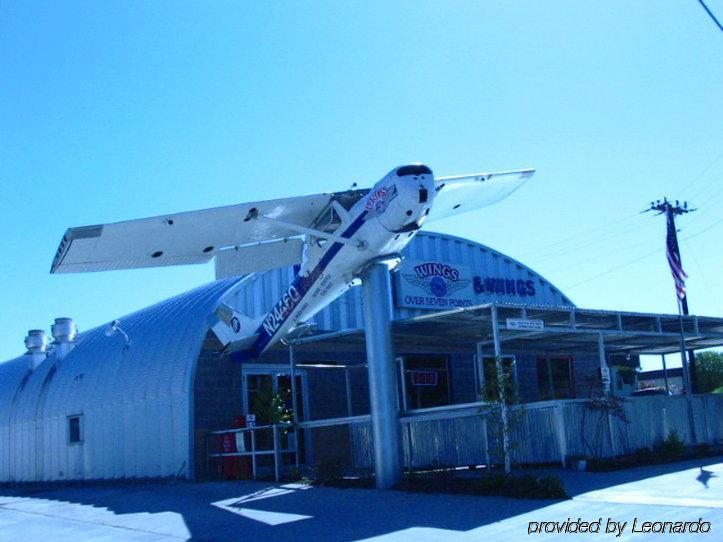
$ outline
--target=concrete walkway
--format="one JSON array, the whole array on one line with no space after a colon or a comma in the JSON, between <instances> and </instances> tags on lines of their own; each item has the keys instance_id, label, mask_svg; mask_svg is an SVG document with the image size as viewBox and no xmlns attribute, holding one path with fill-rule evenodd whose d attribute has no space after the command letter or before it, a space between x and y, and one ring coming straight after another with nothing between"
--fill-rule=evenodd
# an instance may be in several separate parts
<instances>
[{"instance_id":1,"label":"concrete walkway","mask_svg":"<svg viewBox=\"0 0 723 542\"><path fill-rule=\"evenodd\" d=\"M665 535L665 540L723 540L723 461L704 460L601 474L558 471L573 499L565 501L547 501L449 495L414 494L391 491L314 488L292 484L281 485L250 482L108 485L32 490L0 490L0 541L40 540L97 541L113 540L166 541L188 540L337 540L433 541L512 540L660 540L660 534L630 533L635 517L639 528L644 521L709 521L712 529L708 534ZM562 522L568 519L592 522L600 519L603 533L597 534L527 534L542 522ZM624 524L622 535L603 534L610 521Z\"/></svg>"}]
</instances>

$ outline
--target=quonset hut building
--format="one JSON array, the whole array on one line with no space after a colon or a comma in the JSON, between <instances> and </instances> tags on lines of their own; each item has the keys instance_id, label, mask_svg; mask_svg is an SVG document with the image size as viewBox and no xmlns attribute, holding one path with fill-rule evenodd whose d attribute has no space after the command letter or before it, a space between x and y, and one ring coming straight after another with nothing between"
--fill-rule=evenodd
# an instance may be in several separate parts
<instances>
[{"instance_id":1,"label":"quonset hut building","mask_svg":"<svg viewBox=\"0 0 723 542\"><path fill-rule=\"evenodd\" d=\"M260 316L273 306L296 272L292 266L247 276L233 275L242 265L231 250L216 257L216 281L80 334L70 319L56 319L50 345L41 330L28 333L26 354L0 364L0 481L70 480L176 476L193 479L208 476L206 441L209 431L228 428L237 414L254 413L265 390L289 390L293 370L298 420L310 421L369 414L369 400L365 366L363 303L360 288L354 288L316 315L310 326L288 346L280 345L259 359L239 364L226 355L212 328L219 322L215 311L222 302L251 317ZM522 263L473 241L422 231L405 250L403 264L392 276L393 338L399 373L398 397L403 413L483 401L485 385L495 374L490 324L496 320L504 359L520 397L526 402L587 397L589 377L600 376L621 392L625 385L614 367L635 365L638 355L677 352L680 342L678 315L655 315L578 309L560 290ZM704 348L723 344L723 319L690 317L684 320L686 347ZM306 432L301 462L313 464L338 445L338 434Z\"/></svg>"}]
</instances>

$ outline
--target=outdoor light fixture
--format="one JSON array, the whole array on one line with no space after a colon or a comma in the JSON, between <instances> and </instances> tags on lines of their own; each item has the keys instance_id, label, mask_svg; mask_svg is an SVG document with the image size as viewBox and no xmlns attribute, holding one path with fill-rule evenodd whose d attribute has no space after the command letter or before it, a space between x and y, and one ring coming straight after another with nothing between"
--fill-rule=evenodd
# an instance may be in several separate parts
<instances>
[{"instance_id":1,"label":"outdoor light fixture","mask_svg":"<svg viewBox=\"0 0 723 542\"><path fill-rule=\"evenodd\" d=\"M105 331L105 335L108 337L111 337L119 333L125 338L125 348L129 348L131 341L128 335L120 326L120 320L113 320L108 326Z\"/></svg>"}]
</instances>

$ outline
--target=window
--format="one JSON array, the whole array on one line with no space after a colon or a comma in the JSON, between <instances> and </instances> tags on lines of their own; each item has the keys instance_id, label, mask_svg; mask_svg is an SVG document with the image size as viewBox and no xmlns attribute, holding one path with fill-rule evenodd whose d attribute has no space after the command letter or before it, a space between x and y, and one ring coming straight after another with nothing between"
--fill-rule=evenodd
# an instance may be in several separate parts
<instances>
[{"instance_id":1,"label":"window","mask_svg":"<svg viewBox=\"0 0 723 542\"><path fill-rule=\"evenodd\" d=\"M312 225L313 229L329 234L333 234L341 225L342 221L335 208L330 204L319 216ZM323 247L328 239L311 235L309 237L309 244L313 246Z\"/></svg>"},{"instance_id":2,"label":"window","mask_svg":"<svg viewBox=\"0 0 723 542\"><path fill-rule=\"evenodd\" d=\"M414 409L448 405L451 404L451 398L448 371L448 361L446 356L421 355L405 356L402 361L404 373L404 396L406 400L405 409Z\"/></svg>"},{"instance_id":3,"label":"window","mask_svg":"<svg viewBox=\"0 0 723 542\"><path fill-rule=\"evenodd\" d=\"M81 416L79 415L68 417L68 442L71 444L82 443L81 424Z\"/></svg>"},{"instance_id":4,"label":"window","mask_svg":"<svg viewBox=\"0 0 723 542\"><path fill-rule=\"evenodd\" d=\"M488 401L495 401L499 399L498 390L497 371L495 358L491 356L483 356L484 381L483 400ZM503 373L506 377L505 389L507 402L515 402L510 400L516 397L517 393L517 379L515 361L514 356L502 356Z\"/></svg>"},{"instance_id":5,"label":"window","mask_svg":"<svg viewBox=\"0 0 723 542\"><path fill-rule=\"evenodd\" d=\"M270 423L268 406L273 398L274 390L272 375L268 374L251 374L247 376L247 390L248 412L256 415L256 421L257 425L265 425Z\"/></svg>"},{"instance_id":6,"label":"window","mask_svg":"<svg viewBox=\"0 0 723 542\"><path fill-rule=\"evenodd\" d=\"M313 228L327 233L332 233L336 231L341 224L341 218L334 207L329 205L319 216L312 225Z\"/></svg>"},{"instance_id":7,"label":"window","mask_svg":"<svg viewBox=\"0 0 723 542\"><path fill-rule=\"evenodd\" d=\"M427 166L419 164L411 165L399 167L397 171L397 176L400 177L410 175L417 175L432 174L431 170Z\"/></svg>"},{"instance_id":8,"label":"window","mask_svg":"<svg viewBox=\"0 0 723 542\"><path fill-rule=\"evenodd\" d=\"M540 400L561 399L573 397L572 383L572 359L569 357L551 357L547 358L537 358L538 393Z\"/></svg>"}]
</instances>

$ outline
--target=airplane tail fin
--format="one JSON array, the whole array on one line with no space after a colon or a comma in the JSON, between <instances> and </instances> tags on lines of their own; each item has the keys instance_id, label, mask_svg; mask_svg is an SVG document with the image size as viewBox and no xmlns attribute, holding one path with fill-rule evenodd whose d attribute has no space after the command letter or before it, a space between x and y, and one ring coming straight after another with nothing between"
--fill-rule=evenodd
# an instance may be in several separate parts
<instances>
[{"instance_id":1,"label":"airplane tail fin","mask_svg":"<svg viewBox=\"0 0 723 542\"><path fill-rule=\"evenodd\" d=\"M225 303L220 303L217 307L214 313L218 321L211 327L214 333L224 346L223 352L228 353L246 350L251 348L258 337L257 331L263 320L264 316L255 319L239 313Z\"/></svg>"}]
</instances>

